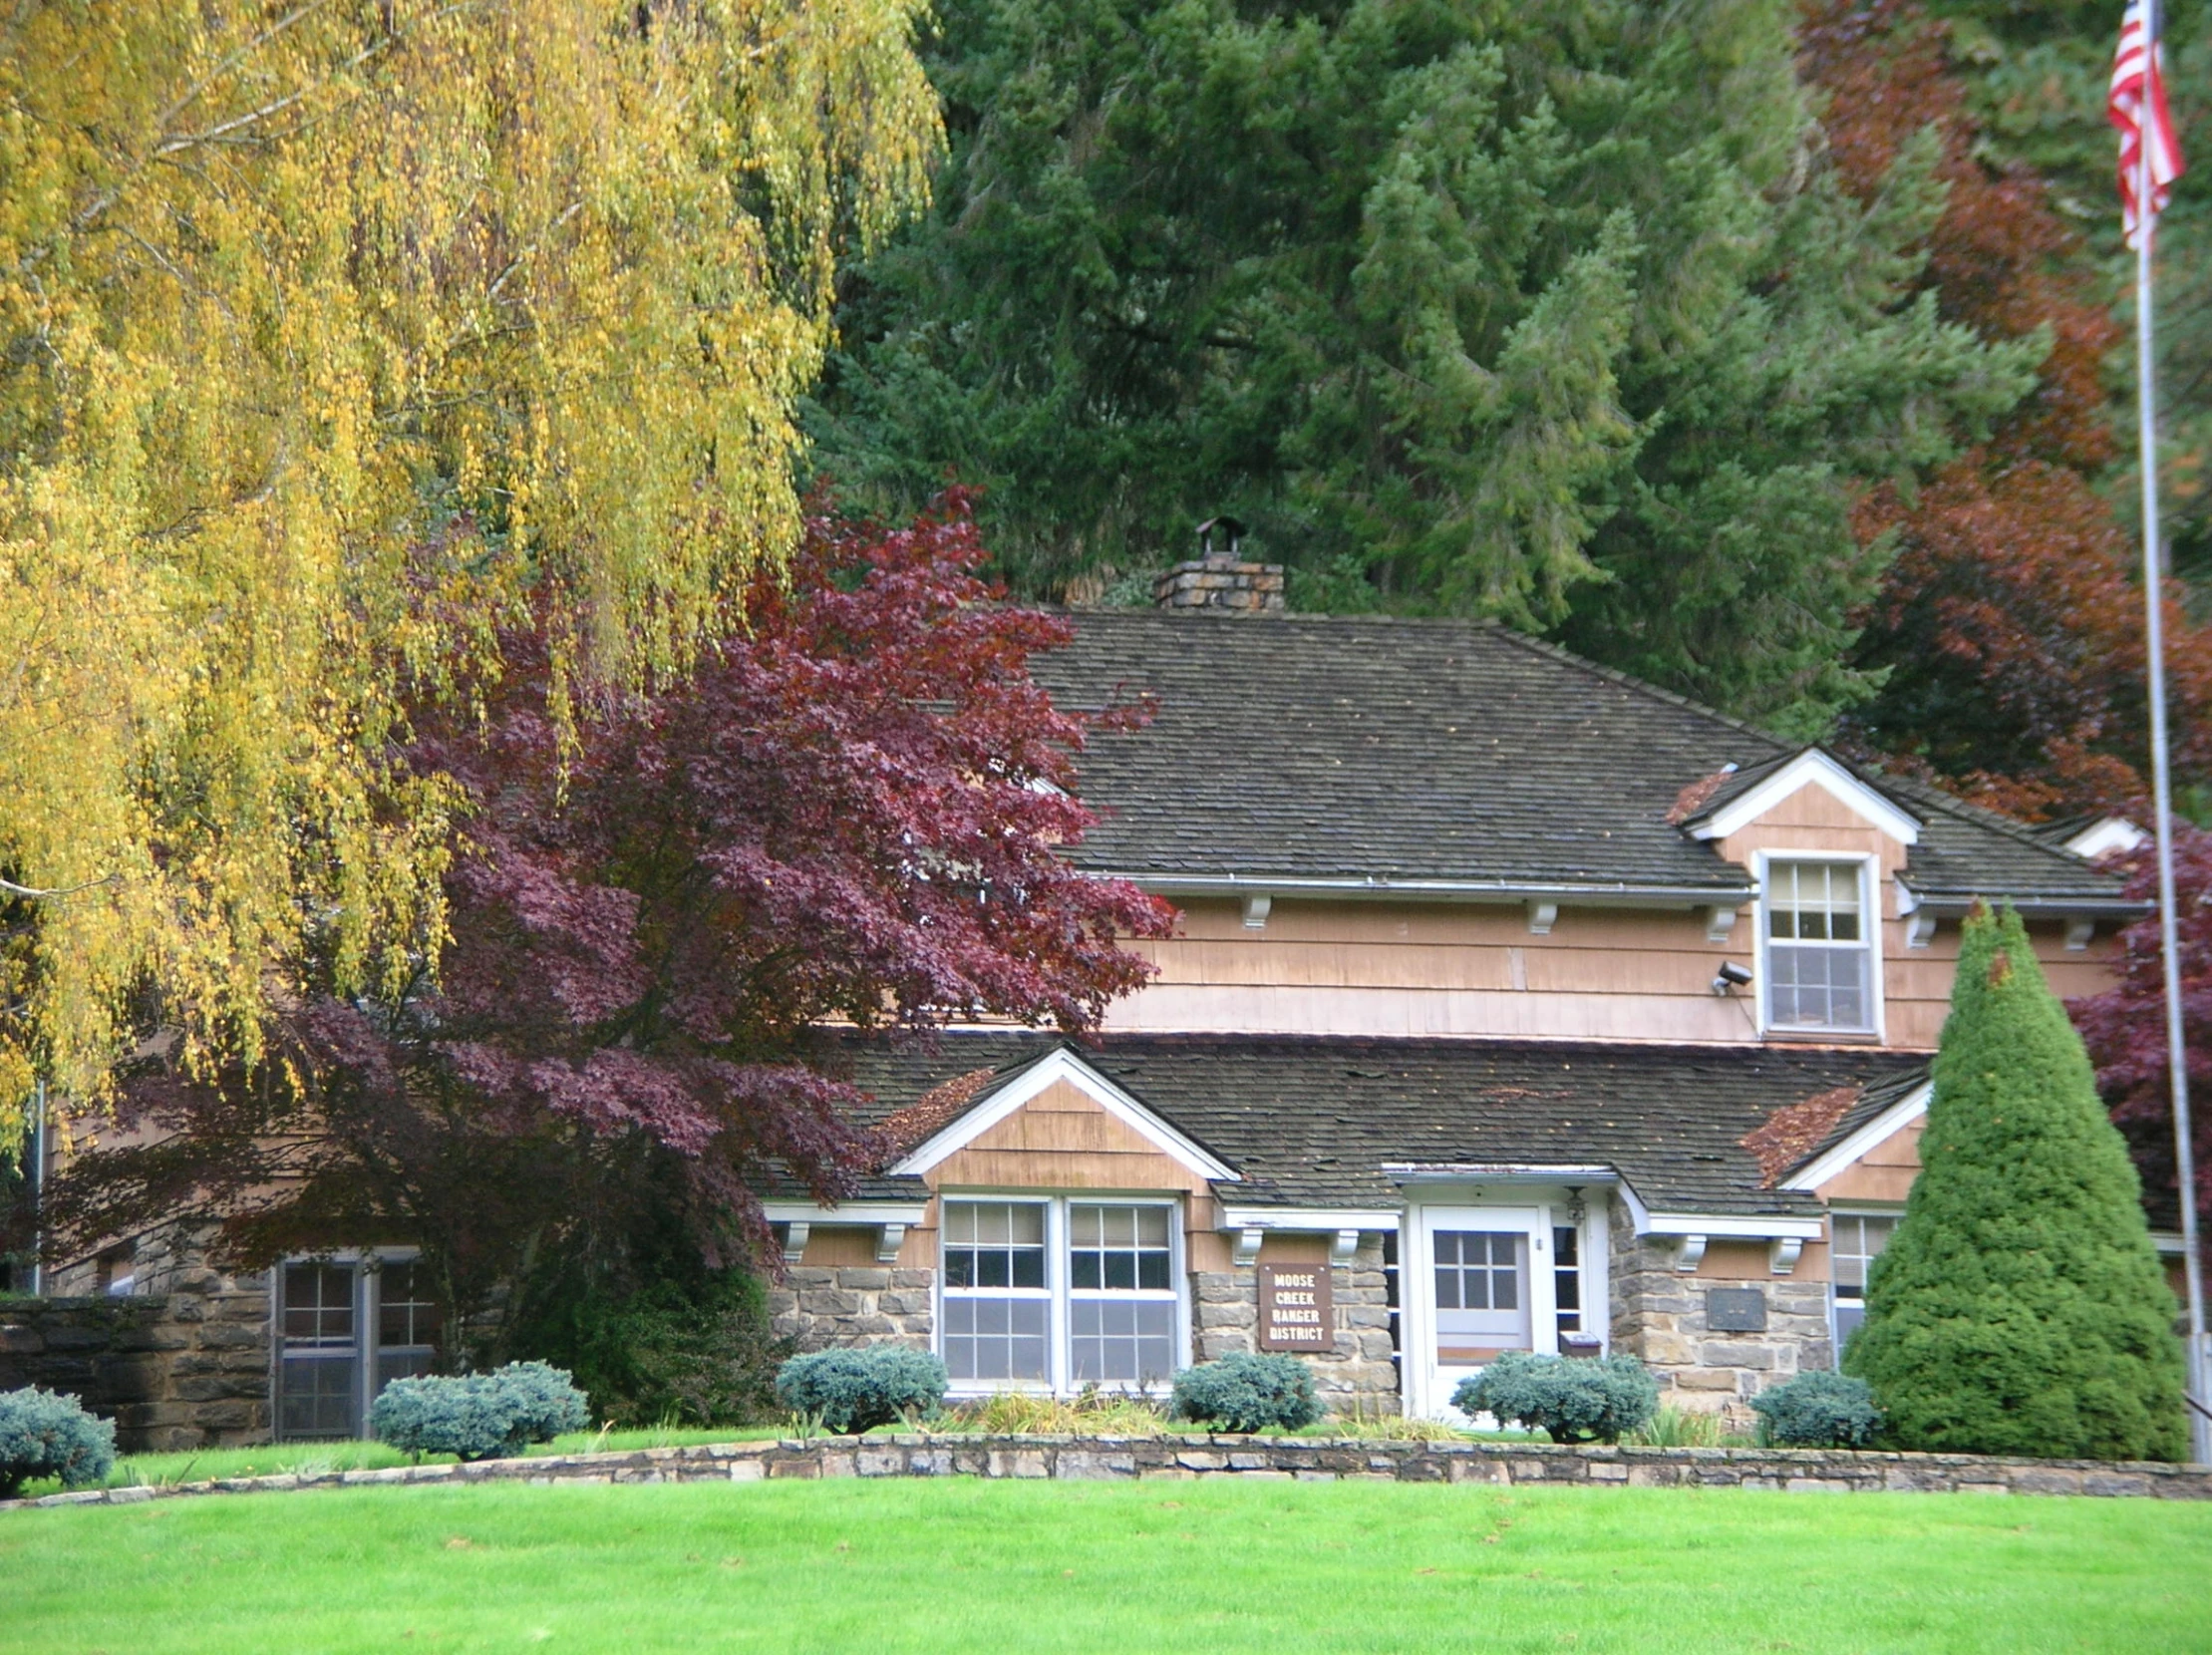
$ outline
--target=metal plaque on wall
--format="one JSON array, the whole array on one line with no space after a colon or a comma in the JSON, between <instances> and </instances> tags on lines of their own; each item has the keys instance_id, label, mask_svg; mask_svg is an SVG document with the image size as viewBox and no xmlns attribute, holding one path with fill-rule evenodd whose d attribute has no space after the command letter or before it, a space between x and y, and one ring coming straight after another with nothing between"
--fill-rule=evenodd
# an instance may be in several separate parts
<instances>
[{"instance_id":1,"label":"metal plaque on wall","mask_svg":"<svg viewBox=\"0 0 2212 1655\"><path fill-rule=\"evenodd\" d=\"M1761 1289L1753 1288L1718 1288L1709 1290L1706 1296L1706 1318L1708 1329L1715 1332L1763 1332L1767 1326L1766 1296Z\"/></svg>"},{"instance_id":2,"label":"metal plaque on wall","mask_svg":"<svg viewBox=\"0 0 2212 1655\"><path fill-rule=\"evenodd\" d=\"M1334 1348L1331 1272L1327 1264L1258 1264L1257 1271L1259 1306L1258 1344L1263 1351L1324 1351Z\"/></svg>"}]
</instances>

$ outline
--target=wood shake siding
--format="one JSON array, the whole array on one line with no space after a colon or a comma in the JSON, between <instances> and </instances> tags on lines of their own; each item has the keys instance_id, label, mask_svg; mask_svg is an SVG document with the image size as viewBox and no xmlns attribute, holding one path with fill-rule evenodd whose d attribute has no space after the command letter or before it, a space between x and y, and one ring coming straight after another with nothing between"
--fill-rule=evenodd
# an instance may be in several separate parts
<instances>
[{"instance_id":1,"label":"wood shake siding","mask_svg":"<svg viewBox=\"0 0 2212 1655\"><path fill-rule=\"evenodd\" d=\"M1054 1084L924 1174L931 1191L968 1189L1182 1193L1187 1268L1228 1269L1228 1242L1217 1232L1214 1196L1206 1180L1152 1145L1065 1080ZM935 1265L938 1201L932 1200L925 1225L909 1231L900 1253L900 1264Z\"/></svg>"},{"instance_id":2,"label":"wood shake siding","mask_svg":"<svg viewBox=\"0 0 2212 1655\"><path fill-rule=\"evenodd\" d=\"M1235 902L1190 900L1179 936L1129 945L1160 968L1150 985L1107 1009L1106 1028L1117 1033L1241 1031L1258 1034L1432 1035L1731 1043L1755 1042L1755 988L1717 998L1710 983L1724 959L1749 963L1756 957L1755 914L1746 903L1727 943L1709 942L1703 913L1561 907L1548 935L1534 935L1520 906L1329 902L1277 899L1263 929L1247 929ZM1932 1051L1947 1011L1959 944L1957 922L1943 924L1927 948L1908 949L1890 862L1885 857L1883 951L1887 1046ZM2108 928L2085 951L2066 950L2062 925L2039 921L2030 930L2055 993L2068 998L2109 986L2113 941ZM1855 848L1764 824L1737 837L1759 849Z\"/></svg>"}]
</instances>

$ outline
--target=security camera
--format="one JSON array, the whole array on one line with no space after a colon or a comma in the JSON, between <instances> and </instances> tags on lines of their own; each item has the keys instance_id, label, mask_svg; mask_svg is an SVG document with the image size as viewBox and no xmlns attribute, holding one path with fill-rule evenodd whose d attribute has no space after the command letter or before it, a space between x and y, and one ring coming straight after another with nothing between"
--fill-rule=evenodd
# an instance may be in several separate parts
<instances>
[{"instance_id":1,"label":"security camera","mask_svg":"<svg viewBox=\"0 0 2212 1655\"><path fill-rule=\"evenodd\" d=\"M1711 985L1713 994L1718 997L1728 995L1736 987L1747 985L1753 980L1751 970L1734 962L1723 962Z\"/></svg>"}]
</instances>

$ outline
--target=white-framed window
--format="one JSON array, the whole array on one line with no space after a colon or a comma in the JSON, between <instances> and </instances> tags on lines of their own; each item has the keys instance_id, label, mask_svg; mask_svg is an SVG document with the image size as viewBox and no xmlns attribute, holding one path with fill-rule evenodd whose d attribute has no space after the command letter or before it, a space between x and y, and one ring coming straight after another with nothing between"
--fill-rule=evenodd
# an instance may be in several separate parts
<instances>
[{"instance_id":1,"label":"white-framed window","mask_svg":"<svg viewBox=\"0 0 2212 1655\"><path fill-rule=\"evenodd\" d=\"M1760 938L1763 960L1761 999L1767 1028L1778 1031L1877 1032L1879 995L1876 948L1879 915L1869 859L1776 855L1765 859L1761 877Z\"/></svg>"},{"instance_id":2,"label":"white-framed window","mask_svg":"<svg viewBox=\"0 0 2212 1655\"><path fill-rule=\"evenodd\" d=\"M285 1441L355 1438L366 1434L369 1406L390 1380L429 1372L435 1359L442 1315L422 1265L411 1252L382 1251L369 1254L286 1260L273 1271L275 1337L275 1436Z\"/></svg>"},{"instance_id":3,"label":"white-framed window","mask_svg":"<svg viewBox=\"0 0 2212 1655\"><path fill-rule=\"evenodd\" d=\"M1177 1200L1155 1197L993 1195L946 1195L941 1204L939 1348L954 1390L972 1392L1003 1388L1074 1390L1090 1386L1134 1388L1162 1384L1182 1365L1187 1339Z\"/></svg>"},{"instance_id":4,"label":"white-framed window","mask_svg":"<svg viewBox=\"0 0 2212 1655\"><path fill-rule=\"evenodd\" d=\"M1846 1341L1865 1318L1866 1285L1873 1260L1883 1253L1902 1215L1895 1212L1830 1212L1830 1242L1831 1308L1835 1356L1839 1366Z\"/></svg>"}]
</instances>

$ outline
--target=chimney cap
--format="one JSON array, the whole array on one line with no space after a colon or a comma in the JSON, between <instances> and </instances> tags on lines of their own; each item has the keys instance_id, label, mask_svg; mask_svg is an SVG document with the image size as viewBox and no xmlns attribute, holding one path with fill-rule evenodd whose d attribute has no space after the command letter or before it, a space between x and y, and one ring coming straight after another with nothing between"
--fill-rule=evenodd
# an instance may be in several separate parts
<instances>
[{"instance_id":1,"label":"chimney cap","mask_svg":"<svg viewBox=\"0 0 2212 1655\"><path fill-rule=\"evenodd\" d=\"M1196 529L1202 557L1223 556L1235 556L1246 529L1245 523L1233 515L1222 513L1207 519L1199 524ZM1225 548L1219 552L1214 549L1213 534L1216 529L1220 530L1226 542Z\"/></svg>"}]
</instances>

